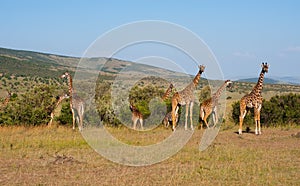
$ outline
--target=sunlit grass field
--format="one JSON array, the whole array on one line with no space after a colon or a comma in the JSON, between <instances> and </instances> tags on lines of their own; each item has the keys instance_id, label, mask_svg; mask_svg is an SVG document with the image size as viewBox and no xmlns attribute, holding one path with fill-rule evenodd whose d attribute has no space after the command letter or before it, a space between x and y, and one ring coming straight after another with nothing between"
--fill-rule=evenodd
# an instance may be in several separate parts
<instances>
[{"instance_id":1,"label":"sunlit grass field","mask_svg":"<svg viewBox=\"0 0 300 186\"><path fill-rule=\"evenodd\" d=\"M263 128L263 135L257 136L252 133L245 133L241 136L236 135L237 127L222 127L218 135L211 145L205 151L199 151L199 143L204 131L196 129L193 135L186 145L176 154L168 159L159 163L148 166L133 167L117 164L106 159L94 151L85 141L80 132L64 127L34 127L30 128L22 127L0 127L0 185L7 185L107 185L199 185L203 184L212 185L300 185L300 176L299 172L300 164L300 139L291 135L300 131L300 127L270 128ZM146 145L159 142L171 134L171 130L160 127L146 132L137 132L124 127L119 128L108 128L109 132L125 143L135 145Z\"/></svg>"}]
</instances>

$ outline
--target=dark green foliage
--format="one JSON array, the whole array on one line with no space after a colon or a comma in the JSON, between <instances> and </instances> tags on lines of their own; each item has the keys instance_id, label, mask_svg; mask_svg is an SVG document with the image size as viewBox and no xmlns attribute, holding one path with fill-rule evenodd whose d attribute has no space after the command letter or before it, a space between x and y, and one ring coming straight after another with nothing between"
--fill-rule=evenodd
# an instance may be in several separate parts
<instances>
[{"instance_id":1,"label":"dark green foliage","mask_svg":"<svg viewBox=\"0 0 300 186\"><path fill-rule=\"evenodd\" d=\"M263 108L261 108L265 111L261 113L262 122L267 126L280 125L295 124L299 125L300 123L300 95L298 94L294 94L290 93L290 94L282 96L275 96L270 99L270 101L264 101L263 106Z\"/></svg>"},{"instance_id":2,"label":"dark green foliage","mask_svg":"<svg viewBox=\"0 0 300 186\"><path fill-rule=\"evenodd\" d=\"M143 115L145 119L151 114L151 112L149 106L150 101L156 98L158 98L162 97L163 93L164 93L163 90L159 90L157 87L150 85L148 85L143 87L135 86L130 90L129 95L129 101L130 99L133 103Z\"/></svg>"},{"instance_id":3,"label":"dark green foliage","mask_svg":"<svg viewBox=\"0 0 300 186\"><path fill-rule=\"evenodd\" d=\"M199 102L201 103L205 100L211 97L211 89L209 85L208 85L204 87L203 87L200 92L199 95Z\"/></svg>"},{"instance_id":4,"label":"dark green foliage","mask_svg":"<svg viewBox=\"0 0 300 186\"><path fill-rule=\"evenodd\" d=\"M100 80L102 81L97 82L96 93L95 97L97 108L98 113L103 123L107 125L117 126L121 124L121 122L131 123L131 112L129 106L130 106L129 101L130 100L134 105L143 115L145 120L151 115L151 121L161 123L161 118L156 118L152 116L156 115L162 115L162 113L166 112L165 103L161 103L160 99L164 93L165 90L152 85L153 84L143 85L138 84L129 91L129 100L128 100L124 100L128 102L127 106L126 103L121 109L120 107L120 112L117 117L112 107L111 88L111 83L106 81ZM168 102L169 108L170 106L170 102Z\"/></svg>"},{"instance_id":5,"label":"dark green foliage","mask_svg":"<svg viewBox=\"0 0 300 186\"><path fill-rule=\"evenodd\" d=\"M261 121L262 125L267 126L273 126L293 124L299 125L300 123L300 95L298 94L294 94L290 94L281 96L276 96L272 97L269 101L263 100L263 104L261 112ZM239 122L239 102L235 102L232 106L233 109L232 114L232 118L236 124ZM251 113L252 114L247 114L247 115L244 120L245 125L246 124L254 124L253 109L250 109Z\"/></svg>"},{"instance_id":6,"label":"dark green foliage","mask_svg":"<svg viewBox=\"0 0 300 186\"><path fill-rule=\"evenodd\" d=\"M61 114L57 117L54 119L57 121L61 124L64 125L68 124L71 125L72 123L72 112L71 114L69 99L67 99L66 102L62 103L62 105Z\"/></svg>"},{"instance_id":7,"label":"dark green foliage","mask_svg":"<svg viewBox=\"0 0 300 186\"><path fill-rule=\"evenodd\" d=\"M30 91L20 95L14 94L13 95L9 103L6 108L5 108L0 111L0 125L39 125L48 123L50 114L55 104L55 98L52 94L56 92L57 87L51 86L42 85L38 85Z\"/></svg>"},{"instance_id":8,"label":"dark green foliage","mask_svg":"<svg viewBox=\"0 0 300 186\"><path fill-rule=\"evenodd\" d=\"M102 81L98 81L97 84L95 92L96 92L95 99L97 107L97 110L101 121L105 123L104 124L108 125L117 126L120 124L121 124L119 120L117 118L112 107L111 98L111 83L104 81L100 80Z\"/></svg>"}]
</instances>

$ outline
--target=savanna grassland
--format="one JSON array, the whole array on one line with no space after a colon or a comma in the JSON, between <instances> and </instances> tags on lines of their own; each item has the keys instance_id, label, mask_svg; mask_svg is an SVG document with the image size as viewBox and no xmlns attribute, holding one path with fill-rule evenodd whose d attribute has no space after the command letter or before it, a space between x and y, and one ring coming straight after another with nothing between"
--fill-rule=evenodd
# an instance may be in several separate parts
<instances>
[{"instance_id":1,"label":"savanna grassland","mask_svg":"<svg viewBox=\"0 0 300 186\"><path fill-rule=\"evenodd\" d=\"M67 82L58 77L67 70L73 75L80 59L76 58L24 51L18 51L0 48L0 103L4 101L9 91L13 93L9 103L6 107L0 106L0 185L203 185L300 185L300 136L298 104L300 91L300 85L276 84L265 83L262 95L268 101L275 96L292 94L296 101L287 100L289 104L283 104L287 97L274 99L280 106L284 106L286 113L281 119L285 119L287 115L297 120L281 120L286 122L274 122L269 125L263 124L262 135L257 136L252 132L254 128L252 119L244 123L243 129L250 128L250 132L244 132L241 137L236 133L238 128L237 123L232 119L233 105L244 95L250 92L255 83L241 82L234 82L232 88L225 91L220 105L226 106L220 130L214 141L203 151L199 150L200 140L204 134L204 130L195 129L194 134L184 147L177 153L166 160L159 163L147 166L133 167L112 162L103 157L90 147L78 130L72 130L70 110L68 100L64 101L56 110L57 117L52 127L47 127L51 112L57 100L56 97L68 91ZM145 103L150 96L156 95L161 96L170 84L162 79L152 78L153 74L174 78L175 86L179 90L187 84L193 76L183 79L182 73L177 76L173 72L152 67L113 59L100 59L94 58L98 76L96 90L86 89L84 82L81 88L95 93L96 111L111 134L124 143L137 146L155 144L167 138L172 134L172 130L160 126L148 131L135 131L125 127L117 120L111 106L111 86L120 71L125 67L131 67L132 71L123 76L128 82L134 80L140 70L146 71L151 78L138 81L130 91L130 95L133 100L144 100L139 108L148 108ZM198 98L195 102L193 118L195 127L198 123L199 115L199 103L217 89L220 82L214 81L208 82L202 78L194 94ZM127 104L121 117L126 117L131 123L131 113ZM86 121L92 121L93 112L86 107ZM184 122L184 110L180 110L181 114L180 125ZM113 65L103 65L110 60ZM88 92L78 92L81 97ZM165 102L170 108L170 99ZM268 108L272 108L274 104L269 104ZM283 109L278 107L277 113ZM102 70L98 75L98 68ZM144 111L149 115L148 110Z\"/></svg>"},{"instance_id":2,"label":"savanna grassland","mask_svg":"<svg viewBox=\"0 0 300 186\"><path fill-rule=\"evenodd\" d=\"M65 127L33 127L29 128L23 127L0 127L0 185L7 185L199 185L203 184L214 185L300 185L300 179L299 171L300 165L300 138L292 135L297 133L300 129L296 127L274 128L263 128L263 135L257 136L252 133L245 133L241 136L237 135L234 128L221 130L211 145L205 151L199 151L199 143L204 131L196 130L186 145L177 154L162 162L149 166L133 167L117 164L106 159L95 152L85 141L79 132ZM166 137L170 131L159 127L142 137L132 130L124 128L109 128L109 131L121 140L127 143L144 145Z\"/></svg>"}]
</instances>

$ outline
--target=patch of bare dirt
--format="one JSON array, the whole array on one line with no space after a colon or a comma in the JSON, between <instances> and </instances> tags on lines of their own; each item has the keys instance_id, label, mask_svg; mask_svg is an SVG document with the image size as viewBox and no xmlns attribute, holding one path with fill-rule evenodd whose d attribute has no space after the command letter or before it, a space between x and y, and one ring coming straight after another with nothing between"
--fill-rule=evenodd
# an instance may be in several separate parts
<instances>
[{"instance_id":1,"label":"patch of bare dirt","mask_svg":"<svg viewBox=\"0 0 300 186\"><path fill-rule=\"evenodd\" d=\"M53 156L54 160L50 161L49 164L59 165L60 164L64 164L64 165L68 164L70 165L74 164L78 164L82 163L71 156L61 155L56 154Z\"/></svg>"}]
</instances>

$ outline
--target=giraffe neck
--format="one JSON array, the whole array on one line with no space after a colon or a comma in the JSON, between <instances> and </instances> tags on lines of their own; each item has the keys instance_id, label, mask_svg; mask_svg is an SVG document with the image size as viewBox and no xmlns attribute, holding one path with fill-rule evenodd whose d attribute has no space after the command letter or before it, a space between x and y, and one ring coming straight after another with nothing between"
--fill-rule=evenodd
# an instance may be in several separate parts
<instances>
[{"instance_id":1,"label":"giraffe neck","mask_svg":"<svg viewBox=\"0 0 300 186\"><path fill-rule=\"evenodd\" d=\"M67 76L69 84L68 90L69 88L69 95L72 100L74 90L73 89L72 78L70 74Z\"/></svg>"},{"instance_id":2,"label":"giraffe neck","mask_svg":"<svg viewBox=\"0 0 300 186\"><path fill-rule=\"evenodd\" d=\"M224 83L215 93L213 96L214 101L215 100L219 100L218 99L223 91L224 91L227 85L227 83Z\"/></svg>"},{"instance_id":3,"label":"giraffe neck","mask_svg":"<svg viewBox=\"0 0 300 186\"><path fill-rule=\"evenodd\" d=\"M63 96L60 96L58 101L57 102L55 107L56 107L65 99L70 97L66 95L61 95Z\"/></svg>"},{"instance_id":4,"label":"giraffe neck","mask_svg":"<svg viewBox=\"0 0 300 186\"><path fill-rule=\"evenodd\" d=\"M193 82L194 87L196 87L198 84L202 73L203 72L199 70L196 76L194 77Z\"/></svg>"},{"instance_id":5,"label":"giraffe neck","mask_svg":"<svg viewBox=\"0 0 300 186\"><path fill-rule=\"evenodd\" d=\"M263 87L264 73L262 70L261 72L257 83L253 89L252 92L256 94L261 94L261 91Z\"/></svg>"},{"instance_id":6,"label":"giraffe neck","mask_svg":"<svg viewBox=\"0 0 300 186\"><path fill-rule=\"evenodd\" d=\"M166 91L162 98L163 101L165 101L169 96L172 90L172 84L171 84Z\"/></svg>"},{"instance_id":7,"label":"giraffe neck","mask_svg":"<svg viewBox=\"0 0 300 186\"><path fill-rule=\"evenodd\" d=\"M202 72L202 71L199 70L197 74L194 78L193 81L182 91L193 91L197 86L199 82Z\"/></svg>"}]
</instances>

